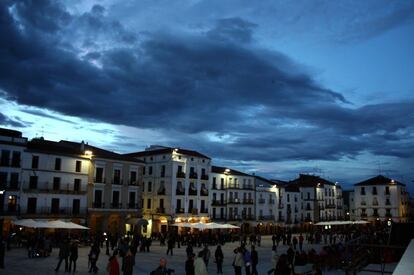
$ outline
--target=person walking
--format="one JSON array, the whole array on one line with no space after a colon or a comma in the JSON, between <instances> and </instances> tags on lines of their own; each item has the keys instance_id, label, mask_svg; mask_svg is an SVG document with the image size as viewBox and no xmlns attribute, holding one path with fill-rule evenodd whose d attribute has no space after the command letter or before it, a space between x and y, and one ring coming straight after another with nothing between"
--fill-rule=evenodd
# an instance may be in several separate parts
<instances>
[{"instance_id":1,"label":"person walking","mask_svg":"<svg viewBox=\"0 0 414 275\"><path fill-rule=\"evenodd\" d=\"M235 275L242 275L242 268L244 265L244 261L242 251L243 250L239 247L234 250L235 256L234 255L233 265L235 273Z\"/></svg>"},{"instance_id":2,"label":"person walking","mask_svg":"<svg viewBox=\"0 0 414 275\"><path fill-rule=\"evenodd\" d=\"M303 246L304 238L302 234L300 234L299 239L299 248L302 253L303 250Z\"/></svg>"},{"instance_id":3,"label":"person walking","mask_svg":"<svg viewBox=\"0 0 414 275\"><path fill-rule=\"evenodd\" d=\"M175 241L173 237L171 236L170 236L167 242L167 251L166 253L168 256L170 251L171 255L172 257L173 255L173 250L175 243Z\"/></svg>"},{"instance_id":4,"label":"person walking","mask_svg":"<svg viewBox=\"0 0 414 275\"><path fill-rule=\"evenodd\" d=\"M247 250L249 249L243 248L243 257L245 265L245 271L246 275L250 275L251 273L250 274L251 268L250 270L251 264L251 255L249 251Z\"/></svg>"},{"instance_id":5,"label":"person walking","mask_svg":"<svg viewBox=\"0 0 414 275\"><path fill-rule=\"evenodd\" d=\"M203 254L203 259L207 269L208 269L209 260L211 256L211 253L207 245L206 244L202 252Z\"/></svg>"},{"instance_id":6,"label":"person walking","mask_svg":"<svg viewBox=\"0 0 414 275\"><path fill-rule=\"evenodd\" d=\"M208 275L207 269L204 258L204 252L202 251L200 251L198 255L198 256L194 262L194 274L197 275Z\"/></svg>"},{"instance_id":7,"label":"person walking","mask_svg":"<svg viewBox=\"0 0 414 275\"><path fill-rule=\"evenodd\" d=\"M91 249L88 255L90 263L90 266L89 273L93 272L96 273L98 272L98 268L96 265L97 262L99 257L100 251L99 245L100 244L96 243L91 247Z\"/></svg>"},{"instance_id":8,"label":"person walking","mask_svg":"<svg viewBox=\"0 0 414 275\"><path fill-rule=\"evenodd\" d=\"M194 254L190 254L190 256L189 254L185 263L185 267L186 275L195 275L194 264Z\"/></svg>"},{"instance_id":9,"label":"person walking","mask_svg":"<svg viewBox=\"0 0 414 275\"><path fill-rule=\"evenodd\" d=\"M187 256L189 256L193 254L193 248L190 242L188 240L188 246L187 244L186 250Z\"/></svg>"},{"instance_id":10,"label":"person walking","mask_svg":"<svg viewBox=\"0 0 414 275\"><path fill-rule=\"evenodd\" d=\"M120 275L120 268L119 263L117 257L117 250L115 250L112 256L109 258L107 266L107 271L109 275Z\"/></svg>"},{"instance_id":11,"label":"person walking","mask_svg":"<svg viewBox=\"0 0 414 275\"><path fill-rule=\"evenodd\" d=\"M5 251L6 247L2 237L0 233L0 269L4 269L6 267L4 267Z\"/></svg>"},{"instance_id":12,"label":"person walking","mask_svg":"<svg viewBox=\"0 0 414 275\"><path fill-rule=\"evenodd\" d=\"M297 248L298 240L296 236L294 236L292 240L293 247L296 252Z\"/></svg>"},{"instance_id":13,"label":"person walking","mask_svg":"<svg viewBox=\"0 0 414 275\"><path fill-rule=\"evenodd\" d=\"M276 246L274 246L272 247L271 262L271 267L272 267L268 272L268 274L275 273L276 268L279 258L277 253L277 249Z\"/></svg>"},{"instance_id":14,"label":"person walking","mask_svg":"<svg viewBox=\"0 0 414 275\"><path fill-rule=\"evenodd\" d=\"M251 249L251 267L252 265L251 275L258 275L257 269L258 261L259 261L258 254L257 250L255 250L255 246L252 246Z\"/></svg>"},{"instance_id":15,"label":"person walking","mask_svg":"<svg viewBox=\"0 0 414 275\"><path fill-rule=\"evenodd\" d=\"M217 267L217 274L223 274L222 268L224 257L222 250L220 245L218 245L215 252L215 259Z\"/></svg>"},{"instance_id":16,"label":"person walking","mask_svg":"<svg viewBox=\"0 0 414 275\"><path fill-rule=\"evenodd\" d=\"M133 274L133 270L134 262L133 255L131 249L132 248L128 248L126 255L125 254L124 267L123 274L126 275L131 275Z\"/></svg>"},{"instance_id":17,"label":"person walking","mask_svg":"<svg viewBox=\"0 0 414 275\"><path fill-rule=\"evenodd\" d=\"M69 249L69 245L67 240L64 240L61 244L59 249L59 261L56 268L55 269L56 273L58 271L63 260L65 261L65 272L69 271L68 270L68 265Z\"/></svg>"},{"instance_id":18,"label":"person walking","mask_svg":"<svg viewBox=\"0 0 414 275\"><path fill-rule=\"evenodd\" d=\"M73 272L76 272L76 264L78 256L78 244L76 240L74 241L73 241L70 247L69 265L69 272L71 272L72 266L72 262L73 264Z\"/></svg>"}]
</instances>

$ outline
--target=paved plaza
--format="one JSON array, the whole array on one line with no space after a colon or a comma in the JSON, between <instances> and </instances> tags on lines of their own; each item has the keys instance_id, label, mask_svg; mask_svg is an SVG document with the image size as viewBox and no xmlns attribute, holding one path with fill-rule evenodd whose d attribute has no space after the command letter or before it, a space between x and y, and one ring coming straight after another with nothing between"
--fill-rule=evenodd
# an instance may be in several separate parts
<instances>
[{"instance_id":1,"label":"paved plaza","mask_svg":"<svg viewBox=\"0 0 414 275\"><path fill-rule=\"evenodd\" d=\"M38 275L59 274L70 274L64 272L64 264L63 262L59 272L54 271L58 261L58 253L59 249L54 248L51 256L46 258L41 258L29 259L27 256L27 250L23 248L13 248L11 251L7 252L5 261L6 269L0 270L0 274ZM166 256L166 246L160 246L158 241L154 241L150 253L146 253L138 252L136 256L136 264L134 268L134 274L148 274L157 267L160 257L165 257L168 261L168 267L174 269L176 275L185 275L184 264L186 259L185 252L185 246L174 249L174 256ZM259 274L267 275L267 271L271 266L271 248L272 244L269 235L262 238L262 246L257 248L259 256L259 263L258 268ZM233 243L228 243L223 246L224 260L223 270L224 274L234 274L232 266L233 256L233 250L239 245L238 241ZM88 263L87 256L89 252L89 247L80 247L76 274L88 274ZM106 269L108 258L105 254L105 247L102 248L98 263L99 270L98 274L107 274ZM213 259L215 247L210 247L212 257L209 264L209 274L216 274L216 267ZM304 244L305 251L313 247L318 253L323 245L313 245ZM279 245L278 250L280 254L286 252L288 246ZM330 271L322 274L344 274L343 272L339 272ZM194 250L196 254L202 248L196 248ZM311 268L309 264L305 269Z\"/></svg>"}]
</instances>

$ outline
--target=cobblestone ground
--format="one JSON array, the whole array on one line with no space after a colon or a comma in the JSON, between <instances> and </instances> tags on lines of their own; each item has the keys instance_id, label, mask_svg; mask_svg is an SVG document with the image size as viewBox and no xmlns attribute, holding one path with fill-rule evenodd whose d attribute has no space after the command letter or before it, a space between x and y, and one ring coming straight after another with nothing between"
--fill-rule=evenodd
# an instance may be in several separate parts
<instances>
[{"instance_id":1,"label":"cobblestone ground","mask_svg":"<svg viewBox=\"0 0 414 275\"><path fill-rule=\"evenodd\" d=\"M5 265L5 269L0 269L0 274L37 275L62 274L70 274L64 272L64 261L62 264L58 273L54 271L58 261L58 249L53 249L52 256L45 258L28 259L26 250L21 248L14 248L6 253ZM134 274L148 274L157 267L160 257L164 257L167 259L169 268L175 269L175 274L180 275L184 275L184 264L186 259L185 252L185 247L175 248L173 256L166 256L166 246L159 247L159 242L153 242L150 253L137 253L136 258L136 264L134 268ZM262 242L262 246L257 248L259 255L259 262L258 271L260 275L266 275L267 271L270 267L271 247L271 241L269 236L264 236ZM234 274L232 266L233 255L233 251L238 245L237 241L236 243L228 243L222 247L224 255L224 263L223 268L224 274ZM81 247L79 250L79 257L77 263L77 270L75 274L88 274L88 264L87 255L89 251L89 247ZM98 263L99 270L98 274L107 274L106 267L108 257L105 253L105 248L102 248ZM212 258L209 264L209 274L216 274L216 267ZM286 252L288 246L279 246L278 251L280 253ZM322 245L311 245L318 251L321 249ZM343 272L324 272L324 274L343 274ZM310 249L310 245L305 244L304 249ZM202 248L196 248L194 250L196 254ZM213 256L215 247L210 247ZM310 266L304 268L309 270Z\"/></svg>"}]
</instances>

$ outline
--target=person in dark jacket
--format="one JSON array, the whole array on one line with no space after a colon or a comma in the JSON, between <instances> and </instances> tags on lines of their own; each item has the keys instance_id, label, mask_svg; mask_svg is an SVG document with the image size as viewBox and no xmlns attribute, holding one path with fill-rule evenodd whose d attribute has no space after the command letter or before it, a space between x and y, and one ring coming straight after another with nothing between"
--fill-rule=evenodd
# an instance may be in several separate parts
<instances>
[{"instance_id":1,"label":"person in dark jacket","mask_svg":"<svg viewBox=\"0 0 414 275\"><path fill-rule=\"evenodd\" d=\"M187 259L185 263L185 267L186 275L193 275L195 274L194 267L194 256L195 256L194 254L190 254Z\"/></svg>"},{"instance_id":2,"label":"person in dark jacket","mask_svg":"<svg viewBox=\"0 0 414 275\"><path fill-rule=\"evenodd\" d=\"M99 245L100 244L96 243L91 247L91 249L88 255L90 263L90 267L89 272L90 274L93 270L93 272L96 273L98 272L98 268L96 265L97 262L99 257L100 251Z\"/></svg>"},{"instance_id":3,"label":"person in dark jacket","mask_svg":"<svg viewBox=\"0 0 414 275\"><path fill-rule=\"evenodd\" d=\"M76 272L76 263L78 256L78 245L77 241L73 241L70 247L69 265L69 272L71 272L72 262L73 264L73 272Z\"/></svg>"},{"instance_id":4,"label":"person in dark jacket","mask_svg":"<svg viewBox=\"0 0 414 275\"><path fill-rule=\"evenodd\" d=\"M161 258L160 260L160 264L155 270L150 273L150 275L169 275L175 272L174 271L174 270L167 268L167 260L165 258Z\"/></svg>"},{"instance_id":5,"label":"person in dark jacket","mask_svg":"<svg viewBox=\"0 0 414 275\"><path fill-rule=\"evenodd\" d=\"M223 273L222 268L224 257L222 250L220 245L218 245L215 252L215 259L217 267L217 274L221 273L222 275Z\"/></svg>"},{"instance_id":6,"label":"person in dark jacket","mask_svg":"<svg viewBox=\"0 0 414 275\"><path fill-rule=\"evenodd\" d=\"M131 251L131 249L130 247L127 251L125 258L125 261L123 273L125 275L131 275L133 274L133 270L134 262L133 255Z\"/></svg>"},{"instance_id":7,"label":"person in dark jacket","mask_svg":"<svg viewBox=\"0 0 414 275\"><path fill-rule=\"evenodd\" d=\"M256 249L255 251L255 245L251 246L251 264L252 266L251 275L258 275L257 268L258 263L259 259L258 258L258 253Z\"/></svg>"},{"instance_id":8,"label":"person in dark jacket","mask_svg":"<svg viewBox=\"0 0 414 275\"><path fill-rule=\"evenodd\" d=\"M65 261L65 272L69 271L68 270L68 259L70 251L69 246L69 244L67 240L65 240L61 243L59 253L59 261L56 268L55 269L56 273L58 271L63 260Z\"/></svg>"}]
</instances>

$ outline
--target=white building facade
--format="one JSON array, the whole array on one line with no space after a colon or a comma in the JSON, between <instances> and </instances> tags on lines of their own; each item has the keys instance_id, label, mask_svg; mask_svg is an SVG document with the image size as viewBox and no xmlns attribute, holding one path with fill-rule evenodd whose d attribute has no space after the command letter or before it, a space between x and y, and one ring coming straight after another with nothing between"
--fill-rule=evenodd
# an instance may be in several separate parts
<instances>
[{"instance_id":1,"label":"white building facade","mask_svg":"<svg viewBox=\"0 0 414 275\"><path fill-rule=\"evenodd\" d=\"M398 222L404 222L408 221L409 215L409 196L404 184L395 180L380 175L358 183L354 185L355 216L357 220L364 219L370 221L379 221L392 220Z\"/></svg>"},{"instance_id":2,"label":"white building facade","mask_svg":"<svg viewBox=\"0 0 414 275\"><path fill-rule=\"evenodd\" d=\"M148 231L166 233L168 229L168 224L174 223L185 222L208 221L210 216L209 207L211 205L210 196L211 184L210 180L211 162L210 158L198 152L184 149L159 146L154 145L141 152L127 154L127 156L133 157L145 162L145 169L143 175L142 197L143 211L143 217L149 221Z\"/></svg>"}]
</instances>

